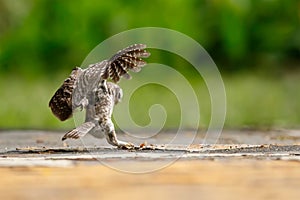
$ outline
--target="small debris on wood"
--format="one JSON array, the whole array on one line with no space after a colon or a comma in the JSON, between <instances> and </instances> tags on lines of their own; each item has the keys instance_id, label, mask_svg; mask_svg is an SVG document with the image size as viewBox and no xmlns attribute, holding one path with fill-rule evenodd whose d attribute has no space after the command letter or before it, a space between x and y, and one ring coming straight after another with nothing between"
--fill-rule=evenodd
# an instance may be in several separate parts
<instances>
[{"instance_id":1,"label":"small debris on wood","mask_svg":"<svg viewBox=\"0 0 300 200\"><path fill-rule=\"evenodd\" d=\"M140 149L145 148L143 147L147 146L147 141L144 142L140 144Z\"/></svg>"},{"instance_id":2,"label":"small debris on wood","mask_svg":"<svg viewBox=\"0 0 300 200\"><path fill-rule=\"evenodd\" d=\"M63 142L63 146L65 147L69 147L69 145L65 142Z\"/></svg>"}]
</instances>

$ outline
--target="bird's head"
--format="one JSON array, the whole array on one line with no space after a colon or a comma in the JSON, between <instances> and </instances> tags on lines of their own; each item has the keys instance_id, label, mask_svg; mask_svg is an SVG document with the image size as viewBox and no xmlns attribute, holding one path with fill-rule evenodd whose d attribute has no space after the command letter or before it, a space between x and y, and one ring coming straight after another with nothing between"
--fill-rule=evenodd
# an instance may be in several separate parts
<instances>
[{"instance_id":1,"label":"bird's head","mask_svg":"<svg viewBox=\"0 0 300 200\"><path fill-rule=\"evenodd\" d=\"M116 84L109 82L107 83L108 87L109 91L110 89L111 95L112 95L114 99L114 103L117 104L120 102L121 102L123 96L123 92L121 88Z\"/></svg>"},{"instance_id":2,"label":"bird's head","mask_svg":"<svg viewBox=\"0 0 300 200\"><path fill-rule=\"evenodd\" d=\"M123 92L121 88L120 87L116 87L114 93L114 99L116 105L118 103L121 102L123 96Z\"/></svg>"}]
</instances>

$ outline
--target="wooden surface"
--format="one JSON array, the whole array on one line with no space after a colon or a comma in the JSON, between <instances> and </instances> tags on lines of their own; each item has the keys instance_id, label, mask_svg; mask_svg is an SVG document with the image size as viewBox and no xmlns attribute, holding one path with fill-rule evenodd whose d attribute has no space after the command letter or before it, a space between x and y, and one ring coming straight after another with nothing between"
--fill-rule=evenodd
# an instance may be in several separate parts
<instances>
[{"instance_id":1,"label":"wooden surface","mask_svg":"<svg viewBox=\"0 0 300 200\"><path fill-rule=\"evenodd\" d=\"M0 168L0 199L188 199L267 199L273 200L280 199L300 199L300 163L292 161L243 160L235 159L234 160L210 161L208 160L178 161L168 167L152 173L138 174L128 174L113 170L100 164L88 165L81 165L70 167L26 167ZM133 162L121 161L118 165L138 165L138 162Z\"/></svg>"},{"instance_id":2,"label":"wooden surface","mask_svg":"<svg viewBox=\"0 0 300 200\"><path fill-rule=\"evenodd\" d=\"M88 136L86 144L92 146L93 151L89 151L79 142L70 143L66 146L59 141L61 133L37 132L31 131L25 132L0 132L0 199L10 200L19 199L25 200L30 199L44 200L49 199L179 199L219 199L223 200L242 199L262 199L267 200L300 199L300 131L273 133L233 133L223 134L219 141L226 142L226 144L209 145L205 146L197 143L198 138L188 149L168 149L128 151L112 148L101 141L104 147L94 147L94 143L98 142ZM163 139L152 139L153 143L165 142ZM123 171L130 171L130 174ZM271 144L266 144L269 140Z\"/></svg>"}]
</instances>

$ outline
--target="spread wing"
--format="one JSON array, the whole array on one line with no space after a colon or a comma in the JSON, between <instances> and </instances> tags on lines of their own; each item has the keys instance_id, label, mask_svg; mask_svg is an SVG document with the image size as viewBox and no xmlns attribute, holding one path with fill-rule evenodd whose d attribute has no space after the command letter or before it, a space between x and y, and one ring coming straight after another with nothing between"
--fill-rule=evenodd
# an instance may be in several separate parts
<instances>
[{"instance_id":1,"label":"spread wing","mask_svg":"<svg viewBox=\"0 0 300 200\"><path fill-rule=\"evenodd\" d=\"M49 107L50 107L54 115L60 119L62 121L66 120L67 119L71 116L72 116L72 95L75 87L75 83L82 71L80 68L76 67L77 68L73 69L69 77L66 79L64 81L60 88L57 90L51 99L49 103Z\"/></svg>"},{"instance_id":2,"label":"spread wing","mask_svg":"<svg viewBox=\"0 0 300 200\"><path fill-rule=\"evenodd\" d=\"M134 44L116 53L113 57L108 60L108 64L106 69L102 75L103 80L104 79L110 79L114 81L115 82L119 82L120 78L121 77L125 77L123 78L129 79L131 78L128 72L130 70L134 72L138 72L142 69L140 68L146 65L146 62L141 58L146 58L150 56L150 53L145 50L146 46L147 45L141 44Z\"/></svg>"},{"instance_id":3,"label":"spread wing","mask_svg":"<svg viewBox=\"0 0 300 200\"><path fill-rule=\"evenodd\" d=\"M146 63L142 58L146 58L150 56L150 53L145 50L146 45L142 44L134 44L118 52L108 60L105 60L101 62L89 65L88 68L83 70L79 68L75 68L72 72L69 78L66 79L63 84L56 92L50 101L49 105L54 115L63 121L69 118L72 114L72 109L78 107L81 103L84 98L88 99L89 94L94 92L98 87L100 82L104 80L111 80L114 82L119 82L120 78L123 77L127 79L131 78L127 71L139 72Z\"/></svg>"},{"instance_id":4,"label":"spread wing","mask_svg":"<svg viewBox=\"0 0 300 200\"><path fill-rule=\"evenodd\" d=\"M150 56L150 53L145 50L146 45L142 44L134 44L118 52L112 57L108 60L105 60L101 62L89 65L84 71L81 75L78 80L76 91L79 97L77 98L80 99L84 97L89 91L93 91L97 86L97 84L103 80L111 80L114 82L119 82L120 78L123 77L130 80L130 76L128 73L129 70L134 72L138 72L147 63L141 58L146 58Z\"/></svg>"}]
</instances>

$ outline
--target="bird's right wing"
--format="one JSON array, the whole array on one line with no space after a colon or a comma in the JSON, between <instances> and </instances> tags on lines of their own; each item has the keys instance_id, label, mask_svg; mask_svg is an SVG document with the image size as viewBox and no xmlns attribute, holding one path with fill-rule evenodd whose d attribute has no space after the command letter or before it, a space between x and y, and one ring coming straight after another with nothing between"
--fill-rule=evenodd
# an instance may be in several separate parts
<instances>
[{"instance_id":1,"label":"bird's right wing","mask_svg":"<svg viewBox=\"0 0 300 200\"><path fill-rule=\"evenodd\" d=\"M123 78L129 79L131 78L129 74L128 73L129 70L135 72L139 72L144 65L148 64L141 58L146 58L150 56L150 53L145 50L146 46L147 45L141 44L134 44L118 52L112 57L108 60L108 64L102 76L103 79L110 79L114 81L114 82L118 82L122 76Z\"/></svg>"},{"instance_id":2,"label":"bird's right wing","mask_svg":"<svg viewBox=\"0 0 300 200\"><path fill-rule=\"evenodd\" d=\"M84 69L83 71L77 80L75 89L73 93L73 104L75 108L82 105L82 99L89 99L89 95L94 93L95 89L96 91L101 83L106 80L111 80L114 82L118 82L122 76L123 77L130 80L130 76L127 71L132 71L137 72L141 70L141 68L147 63L141 58L146 58L150 56L150 53L145 50L146 45L142 44L134 44L123 49L119 51L113 56L110 59L101 61L101 62L89 65L88 68Z\"/></svg>"},{"instance_id":3,"label":"bird's right wing","mask_svg":"<svg viewBox=\"0 0 300 200\"><path fill-rule=\"evenodd\" d=\"M89 65L84 71L78 80L78 87L81 88L94 89L95 85L101 81L110 79L115 82L119 81L121 77L128 79L130 79L130 75L128 74L128 70L136 72L140 71L141 69L147 63L141 58L146 58L150 56L150 53L145 50L146 45L142 44L134 44L123 49L119 51L113 56L109 60L105 60L101 62Z\"/></svg>"},{"instance_id":4,"label":"bird's right wing","mask_svg":"<svg viewBox=\"0 0 300 200\"><path fill-rule=\"evenodd\" d=\"M98 89L99 84L101 81L109 79L115 82L119 81L121 77L129 79L131 77L128 73L129 69L131 71L138 72L147 63L141 58L146 58L150 56L150 53L145 50L146 45L142 44L134 44L123 49L118 52L108 60L105 60L101 62L89 65L87 69L75 68L72 72L70 76L65 80L63 84L56 92L49 102L49 106L56 117L63 121L71 117L74 109L80 106L85 107L84 102L88 103L89 95L94 93L94 91Z\"/></svg>"}]
</instances>

